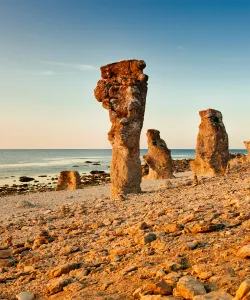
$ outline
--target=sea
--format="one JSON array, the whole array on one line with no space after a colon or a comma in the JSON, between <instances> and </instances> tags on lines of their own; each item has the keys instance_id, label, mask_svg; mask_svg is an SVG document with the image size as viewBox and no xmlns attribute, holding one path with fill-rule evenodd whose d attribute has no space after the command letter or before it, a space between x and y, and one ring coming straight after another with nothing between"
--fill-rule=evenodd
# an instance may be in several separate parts
<instances>
[{"instance_id":1,"label":"sea","mask_svg":"<svg viewBox=\"0 0 250 300\"><path fill-rule=\"evenodd\" d=\"M109 172L109 168L112 154L112 149L31 149L0 149L0 186L4 186L6 184L18 183L19 176L28 176L41 180L41 175L47 175L51 177L57 177L62 170L76 170L81 174L87 174L93 170L101 170ZM172 149L171 154L173 159L182 159L195 158L195 149ZM230 153L242 153L247 154L246 149L230 149ZM142 155L147 154L147 149L140 149L140 156L143 163Z\"/></svg>"}]
</instances>

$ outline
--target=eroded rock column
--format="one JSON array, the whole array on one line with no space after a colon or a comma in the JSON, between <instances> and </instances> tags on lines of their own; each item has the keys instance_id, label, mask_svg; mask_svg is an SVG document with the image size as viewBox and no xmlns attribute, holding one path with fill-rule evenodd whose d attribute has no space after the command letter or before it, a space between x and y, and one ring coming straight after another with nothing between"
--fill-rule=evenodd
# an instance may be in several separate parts
<instances>
[{"instance_id":1,"label":"eroded rock column","mask_svg":"<svg viewBox=\"0 0 250 300\"><path fill-rule=\"evenodd\" d=\"M57 185L56 189L57 191L62 190L73 190L77 189L81 187L81 180L80 175L78 171L61 171L60 174Z\"/></svg>"},{"instance_id":2,"label":"eroded rock column","mask_svg":"<svg viewBox=\"0 0 250 300\"><path fill-rule=\"evenodd\" d=\"M250 141L244 141L244 143L245 147L248 152L247 156L246 157L247 162L249 162L250 160Z\"/></svg>"},{"instance_id":3,"label":"eroded rock column","mask_svg":"<svg viewBox=\"0 0 250 300\"><path fill-rule=\"evenodd\" d=\"M191 164L191 168L195 175L200 176L209 176L209 177L225 173L227 165L229 159L228 140L228 136L224 125L222 119L222 115L219 111L212 109L207 109L199 112L201 119L201 123L199 126L199 131L197 139L196 152L196 158Z\"/></svg>"},{"instance_id":4,"label":"eroded rock column","mask_svg":"<svg viewBox=\"0 0 250 300\"><path fill-rule=\"evenodd\" d=\"M148 179L163 179L172 178L173 176L172 162L171 155L171 151L168 149L166 144L164 140L160 138L160 132L157 130L153 129L149 129L148 131L147 129L148 149L148 154L144 156L143 157L145 161L149 167L149 172L147 176L145 177Z\"/></svg>"},{"instance_id":5,"label":"eroded rock column","mask_svg":"<svg viewBox=\"0 0 250 300\"><path fill-rule=\"evenodd\" d=\"M145 62L141 60L126 60L120 62L114 63L101 67L101 73L102 79L98 83L94 93L97 100L102 103L103 107L109 111L110 120L112 124L111 129L108 134L108 138L111 143L112 147L111 176L111 199L118 197L119 194L136 193L141 191L140 185L141 181L141 164L139 156L139 150L140 135L143 124L147 91L147 84L148 76L143 74L143 70L146 66Z\"/></svg>"}]
</instances>

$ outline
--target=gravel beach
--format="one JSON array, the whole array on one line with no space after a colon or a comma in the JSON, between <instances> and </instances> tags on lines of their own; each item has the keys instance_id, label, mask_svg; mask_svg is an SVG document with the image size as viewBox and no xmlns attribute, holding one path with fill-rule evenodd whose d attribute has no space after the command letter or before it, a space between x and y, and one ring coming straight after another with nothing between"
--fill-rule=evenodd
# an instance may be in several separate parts
<instances>
[{"instance_id":1,"label":"gravel beach","mask_svg":"<svg viewBox=\"0 0 250 300\"><path fill-rule=\"evenodd\" d=\"M192 184L191 173L181 173L176 179L166 180L143 181L142 186L143 193L129 195L127 200L109 200L109 185L94 187L73 191L47 192L4 197L0 198L1 211L0 222L0 299L14 299L21 292L30 292L37 299L193 299L199 295L210 297L210 293L214 291L216 299L232 299L241 283L250 277L249 245L250 195L250 170L244 170L213 178L205 178L196 185Z\"/></svg>"}]
</instances>

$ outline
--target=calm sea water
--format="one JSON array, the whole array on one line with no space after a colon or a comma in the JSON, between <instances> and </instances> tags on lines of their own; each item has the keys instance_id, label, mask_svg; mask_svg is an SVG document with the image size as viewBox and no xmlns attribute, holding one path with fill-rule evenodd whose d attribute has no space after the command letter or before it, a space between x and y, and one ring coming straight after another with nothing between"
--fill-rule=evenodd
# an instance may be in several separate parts
<instances>
[{"instance_id":1,"label":"calm sea water","mask_svg":"<svg viewBox=\"0 0 250 300\"><path fill-rule=\"evenodd\" d=\"M30 176L35 177L39 175L50 175L54 176L59 174L63 170L76 170L82 173L88 173L92 170L100 170L109 171L109 167L112 153L110 149L57 149L49 150L42 149L44 150L0 150L0 185L5 184L8 180L6 179L23 176ZM171 149L172 158L174 159L195 158L195 153L194 149ZM244 149L231 149L230 152L238 152L246 154L248 152ZM140 152L141 157L147 153L147 149L142 149ZM87 164L85 161L90 161L94 163L100 163L100 165ZM78 166L80 167L73 167Z\"/></svg>"}]
</instances>

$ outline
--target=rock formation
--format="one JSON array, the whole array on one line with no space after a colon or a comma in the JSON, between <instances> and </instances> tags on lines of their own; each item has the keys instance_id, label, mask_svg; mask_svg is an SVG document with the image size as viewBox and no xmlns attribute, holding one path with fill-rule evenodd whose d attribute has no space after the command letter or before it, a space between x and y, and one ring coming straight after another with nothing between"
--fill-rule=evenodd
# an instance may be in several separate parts
<instances>
[{"instance_id":1,"label":"rock formation","mask_svg":"<svg viewBox=\"0 0 250 300\"><path fill-rule=\"evenodd\" d=\"M222 115L219 111L212 109L207 109L199 112L201 119L201 123L199 126L199 131L197 139L196 152L196 158L191 164L191 168L194 174L198 176L209 176L209 177L225 173L227 165L229 159L228 142L228 136L224 125L222 119Z\"/></svg>"},{"instance_id":2,"label":"rock formation","mask_svg":"<svg viewBox=\"0 0 250 300\"><path fill-rule=\"evenodd\" d=\"M141 191L140 185L141 181L141 165L139 155L139 147L140 135L143 124L146 99L147 89L147 84L148 76L143 74L143 70L146 66L145 62L141 60L125 60L120 62L114 63L101 67L101 73L102 79L98 81L97 86L94 91L95 97L101 103L105 109L109 110L109 116L112 124L111 129L108 134L108 138L111 143L112 147L111 176L111 199L116 198L119 194L136 193Z\"/></svg>"},{"instance_id":3,"label":"rock formation","mask_svg":"<svg viewBox=\"0 0 250 300\"><path fill-rule=\"evenodd\" d=\"M245 148L247 149L248 153L246 158L249 163L250 159L250 141L244 141Z\"/></svg>"},{"instance_id":4,"label":"rock formation","mask_svg":"<svg viewBox=\"0 0 250 300\"><path fill-rule=\"evenodd\" d=\"M153 129L149 129L148 131L147 129L148 149L148 154L143 156L143 157L145 161L149 167L149 173L146 178L149 179L163 179L172 178L173 176L173 170L172 165L171 152L167 147L165 141L160 138L160 132L157 130Z\"/></svg>"},{"instance_id":5,"label":"rock formation","mask_svg":"<svg viewBox=\"0 0 250 300\"><path fill-rule=\"evenodd\" d=\"M81 180L80 175L78 171L61 171L60 174L57 185L56 189L57 191L62 190L74 190L80 188L81 184Z\"/></svg>"}]
</instances>

